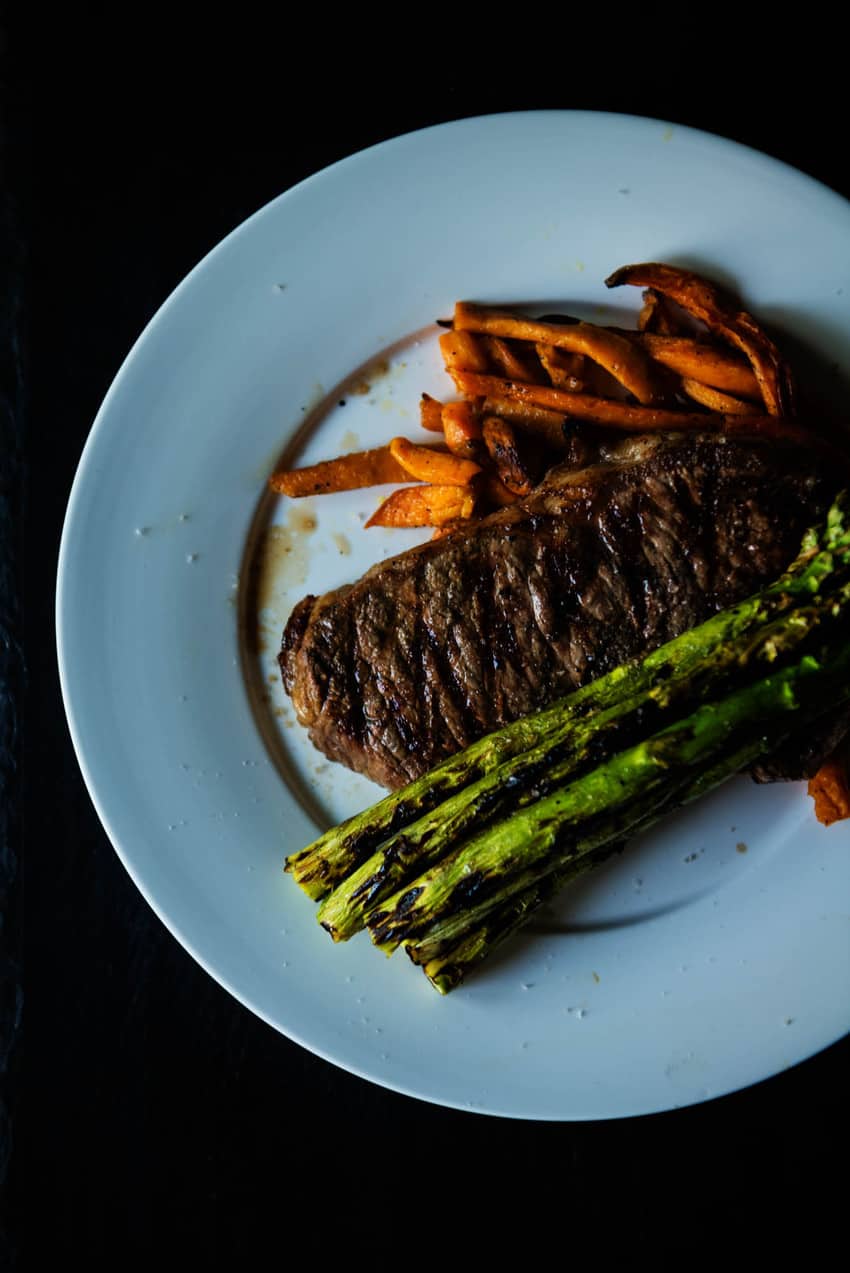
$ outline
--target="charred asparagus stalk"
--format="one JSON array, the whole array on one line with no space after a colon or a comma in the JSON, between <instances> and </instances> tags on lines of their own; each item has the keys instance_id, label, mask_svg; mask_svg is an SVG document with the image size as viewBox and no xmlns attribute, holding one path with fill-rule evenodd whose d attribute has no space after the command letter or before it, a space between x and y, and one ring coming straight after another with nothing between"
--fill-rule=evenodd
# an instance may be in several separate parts
<instances>
[{"instance_id":1,"label":"charred asparagus stalk","mask_svg":"<svg viewBox=\"0 0 850 1273\"><path fill-rule=\"evenodd\" d=\"M752 738L755 756L775 747L777 738L850 696L850 647L846 625L824 649L736 691L717 702L703 705L687 717L619 753L561 789L475 835L368 916L367 922L374 943L390 954L400 942L428 934L434 940L453 935L452 921L462 910L466 927L494 908L584 854L648 820L653 799L660 810L691 772L696 780L713 768L718 783L738 770L740 748Z\"/></svg>"},{"instance_id":2,"label":"charred asparagus stalk","mask_svg":"<svg viewBox=\"0 0 850 1273\"><path fill-rule=\"evenodd\" d=\"M685 676L721 645L736 643L822 588L825 580L847 568L850 557L850 535L845 526L845 502L836 501L822 530L808 532L798 557L784 576L747 600L723 612L663 646L639 662L617 668L546 709L499 730L438 765L427 774L328 832L286 861L286 868L315 901L329 893L396 831L417 821L459 790L468 787L516 757L521 771L525 754L538 747L565 744L574 726L624 700L651 692L654 685ZM503 781L512 774L503 772Z\"/></svg>"},{"instance_id":3,"label":"charred asparagus stalk","mask_svg":"<svg viewBox=\"0 0 850 1273\"><path fill-rule=\"evenodd\" d=\"M427 937L405 943L405 950L413 962L422 966L425 974L439 992L445 994L455 988L491 953L526 923L537 910L574 881L603 863L624 846L615 840L570 862L562 868L549 873L524 890L487 913L483 919L462 930L460 936ZM713 768L687 785L658 811L659 815L673 803L685 804L711 789L728 776L725 763L720 777ZM758 740L750 739L729 762L739 770L751 762L758 749ZM632 835L643 833L657 818L651 817L633 827Z\"/></svg>"},{"instance_id":4,"label":"charred asparagus stalk","mask_svg":"<svg viewBox=\"0 0 850 1273\"><path fill-rule=\"evenodd\" d=\"M533 886L495 908L479 922L473 925L458 939L409 941L404 947L412 962L420 966L434 987L444 994L455 988L482 961L528 921L537 910L567 886L605 862L625 845L616 842L590 852L570 863L562 871L550 873Z\"/></svg>"}]
</instances>

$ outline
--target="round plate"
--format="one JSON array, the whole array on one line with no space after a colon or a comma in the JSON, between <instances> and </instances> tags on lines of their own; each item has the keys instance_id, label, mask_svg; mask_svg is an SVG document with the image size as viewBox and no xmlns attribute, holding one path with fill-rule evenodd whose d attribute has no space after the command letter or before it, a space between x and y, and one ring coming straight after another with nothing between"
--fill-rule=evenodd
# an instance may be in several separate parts
<instances>
[{"instance_id":1,"label":"round plate","mask_svg":"<svg viewBox=\"0 0 850 1273\"><path fill-rule=\"evenodd\" d=\"M591 317L612 313L602 279L623 262L656 259L689 265L737 286L758 315L815 343L823 357L849 371L846 332L850 326L850 206L832 192L774 160L716 137L642 118L553 111L469 119L402 137L346 159L279 197L223 241L182 283L141 336L110 389L87 443L70 500L60 556L57 623L63 693L79 762L102 822L134 881L171 931L218 981L270 1024L319 1055L385 1086L450 1106L537 1119L581 1119L640 1114L695 1102L764 1079L834 1041L847 1029L850 998L850 832L819 827L799 784L757 789L744 778L669 823L575 890L459 991L442 1000L402 955L387 962L362 937L336 948L315 923L313 905L281 870L282 860L332 820L368 802L378 791L315 753L287 713L273 663L280 625L294 599L354 579L367 564L416 540L408 533L361 529L380 492L366 491L280 507L264 495L265 479L282 452L318 459L405 433L418 439L418 391L446 392L432 325L459 297L580 308ZM637 308L637 290L615 304Z\"/></svg>"}]
</instances>

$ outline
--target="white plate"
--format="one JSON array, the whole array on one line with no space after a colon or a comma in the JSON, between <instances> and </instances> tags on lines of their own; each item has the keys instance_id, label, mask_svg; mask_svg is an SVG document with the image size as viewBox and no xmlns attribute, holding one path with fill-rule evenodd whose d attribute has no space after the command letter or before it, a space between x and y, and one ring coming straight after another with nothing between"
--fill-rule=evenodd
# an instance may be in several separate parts
<instances>
[{"instance_id":1,"label":"white plate","mask_svg":"<svg viewBox=\"0 0 850 1273\"><path fill-rule=\"evenodd\" d=\"M418 391L441 383L431 323L459 297L596 306L636 307L640 296L606 295L602 280L618 264L649 258L691 264L738 284L757 313L803 334L850 371L850 205L777 161L712 136L654 121L590 113L528 113L467 120L408 135L353 156L279 197L227 238L185 280L143 333L110 389L83 454L70 501L60 557L57 625L63 691L77 753L98 814L131 876L168 927L207 970L253 1011L306 1048L374 1082L442 1104L531 1119L578 1119L640 1114L695 1102L763 1079L828 1045L847 1029L850 1000L850 840L847 827L819 828L801 786L756 789L744 779L674 821L575 892L537 933L517 941L464 988L443 1000L402 956L386 962L363 937L335 948L315 923L313 906L280 870L283 857L377 791L307 748L271 682L278 625L292 599L355 577L370 560L406 546L404 534L360 529L376 492L313 500L317 527L270 525L291 515L262 500L264 477L319 401L347 404L315 415L304 455L317 457L405 432L415 436ZM388 349L389 368L370 368L365 395L338 385ZM254 653L243 632L262 602L267 648ZM247 587L265 569L261 593Z\"/></svg>"}]
</instances>

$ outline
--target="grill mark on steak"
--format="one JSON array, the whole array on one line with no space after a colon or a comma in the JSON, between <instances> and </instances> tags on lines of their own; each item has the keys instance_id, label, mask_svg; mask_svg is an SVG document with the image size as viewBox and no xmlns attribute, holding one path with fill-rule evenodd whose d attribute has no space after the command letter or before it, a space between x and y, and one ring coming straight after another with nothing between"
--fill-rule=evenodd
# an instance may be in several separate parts
<instances>
[{"instance_id":1,"label":"grill mark on steak","mask_svg":"<svg viewBox=\"0 0 850 1273\"><path fill-rule=\"evenodd\" d=\"M360 581L321 598L307 597L296 607L285 630L280 655L281 671L298 717L320 750L387 787L398 787L479 736L546 704L554 697L666 641L775 577L795 554L804 528L823 510L841 474L825 474L822 460L799 445L756 438L669 434L632 438L610 449L606 459L578 472L564 464L552 470L527 499L465 528L372 567Z\"/></svg>"}]
</instances>

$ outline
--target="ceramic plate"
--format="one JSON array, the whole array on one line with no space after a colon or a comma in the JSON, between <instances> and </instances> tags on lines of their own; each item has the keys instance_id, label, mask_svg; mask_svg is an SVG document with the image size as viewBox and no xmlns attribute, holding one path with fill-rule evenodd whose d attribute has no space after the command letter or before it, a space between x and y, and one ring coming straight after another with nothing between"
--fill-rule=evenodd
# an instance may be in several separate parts
<instances>
[{"instance_id":1,"label":"ceramic plate","mask_svg":"<svg viewBox=\"0 0 850 1273\"><path fill-rule=\"evenodd\" d=\"M744 778L672 820L573 891L459 991L443 1000L403 956L386 961L363 936L336 948L315 923L313 906L281 869L284 856L379 794L368 782L324 761L294 722L275 670L280 628L295 600L353 579L370 563L419 541L420 533L362 529L384 488L286 505L265 495L265 480L281 455L310 461L406 435L421 441L416 405L422 389L446 396L433 323L459 298L538 303L633 322L640 294L606 294L602 280L621 263L654 258L689 265L736 284L760 316L816 345L826 360L850 371L850 206L832 192L776 161L725 140L655 121L614 115L554 112L473 118L405 136L352 156L280 196L222 242L182 283L143 333L111 387L85 447L69 504L60 557L57 624L63 692L80 765L103 824L134 881L170 930L218 981L266 1021L313 1052L376 1083L441 1104L530 1119L588 1119L640 1114L703 1100L770 1076L834 1041L847 1029L850 999L850 831L817 826L801 785L757 788Z\"/></svg>"}]
</instances>

